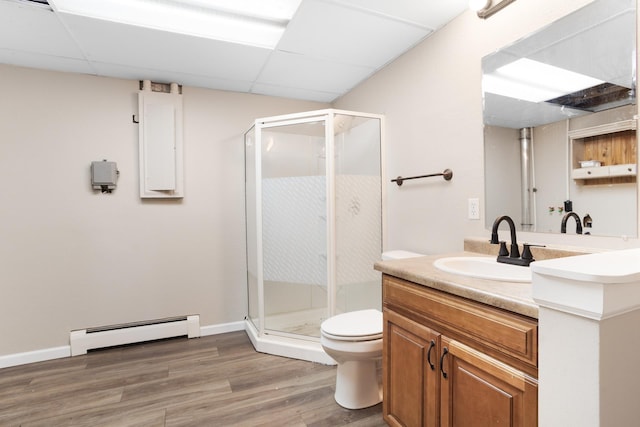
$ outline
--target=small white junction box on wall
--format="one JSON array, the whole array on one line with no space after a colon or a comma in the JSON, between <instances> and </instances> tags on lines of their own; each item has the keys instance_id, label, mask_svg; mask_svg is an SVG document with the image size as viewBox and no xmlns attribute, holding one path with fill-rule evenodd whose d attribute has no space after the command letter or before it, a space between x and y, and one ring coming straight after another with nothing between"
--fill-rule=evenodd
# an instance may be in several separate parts
<instances>
[{"instance_id":1,"label":"small white junction box on wall","mask_svg":"<svg viewBox=\"0 0 640 427\"><path fill-rule=\"evenodd\" d=\"M182 97L179 92L178 85L173 82L170 86L170 92L156 92L151 90L151 81L144 81L142 89L139 93L139 140L140 198L182 198L184 194L183 159L183 114Z\"/></svg>"},{"instance_id":2,"label":"small white junction box on wall","mask_svg":"<svg viewBox=\"0 0 640 427\"><path fill-rule=\"evenodd\" d=\"M117 169L117 163L104 160L102 161L93 161L90 168L91 174L91 185L94 190L100 190L104 193L111 193L116 188L119 171Z\"/></svg>"}]
</instances>

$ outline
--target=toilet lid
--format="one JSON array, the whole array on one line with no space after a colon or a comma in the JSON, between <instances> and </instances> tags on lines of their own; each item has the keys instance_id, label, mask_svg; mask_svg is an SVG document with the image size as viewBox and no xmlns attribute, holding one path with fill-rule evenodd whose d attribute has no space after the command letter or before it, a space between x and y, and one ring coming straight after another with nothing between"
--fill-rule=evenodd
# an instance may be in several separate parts
<instances>
[{"instance_id":1,"label":"toilet lid","mask_svg":"<svg viewBox=\"0 0 640 427\"><path fill-rule=\"evenodd\" d=\"M380 311L373 309L343 313L332 317L322 322L321 327L322 332L326 335L338 339L349 339L358 338L362 340L371 340L381 338L383 329L383 316Z\"/></svg>"}]
</instances>

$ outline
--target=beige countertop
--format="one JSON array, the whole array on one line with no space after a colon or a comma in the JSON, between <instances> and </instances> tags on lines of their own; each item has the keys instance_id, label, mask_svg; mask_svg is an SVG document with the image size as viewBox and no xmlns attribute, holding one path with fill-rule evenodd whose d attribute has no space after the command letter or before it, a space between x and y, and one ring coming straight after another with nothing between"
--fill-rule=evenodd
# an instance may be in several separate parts
<instances>
[{"instance_id":1,"label":"beige countertop","mask_svg":"<svg viewBox=\"0 0 640 427\"><path fill-rule=\"evenodd\" d=\"M433 255L420 257L376 262L374 268L383 273L435 289L533 318L538 318L538 307L532 297L532 284L489 280L470 277L444 272L433 266L433 262L439 258L453 256L488 256L472 252L460 252L458 253Z\"/></svg>"}]
</instances>

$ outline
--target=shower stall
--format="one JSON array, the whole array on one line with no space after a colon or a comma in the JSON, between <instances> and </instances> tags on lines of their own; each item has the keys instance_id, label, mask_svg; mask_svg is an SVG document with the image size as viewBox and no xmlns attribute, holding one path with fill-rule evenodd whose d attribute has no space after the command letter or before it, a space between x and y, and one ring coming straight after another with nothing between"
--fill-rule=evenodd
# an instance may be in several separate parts
<instances>
[{"instance_id":1,"label":"shower stall","mask_svg":"<svg viewBox=\"0 0 640 427\"><path fill-rule=\"evenodd\" d=\"M323 351L319 341L321 322L331 316L345 312L369 308L381 309L381 275L373 269L374 262L380 259L382 248L382 198L381 167L383 124L383 116L356 112L329 109L258 119L245 135L245 175L248 307L245 329L257 351L328 364L335 363Z\"/></svg>"}]
</instances>

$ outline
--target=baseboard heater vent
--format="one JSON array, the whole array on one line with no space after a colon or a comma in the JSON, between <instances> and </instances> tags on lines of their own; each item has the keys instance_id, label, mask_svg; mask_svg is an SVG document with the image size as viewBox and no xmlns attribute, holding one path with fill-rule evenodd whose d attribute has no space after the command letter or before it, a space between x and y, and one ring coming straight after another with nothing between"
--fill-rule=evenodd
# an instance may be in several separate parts
<instances>
[{"instance_id":1,"label":"baseboard heater vent","mask_svg":"<svg viewBox=\"0 0 640 427\"><path fill-rule=\"evenodd\" d=\"M199 315L191 315L168 318L91 328L71 331L70 336L71 356L86 354L88 350L167 338L182 336L188 336L188 338L195 338L200 336Z\"/></svg>"}]
</instances>

